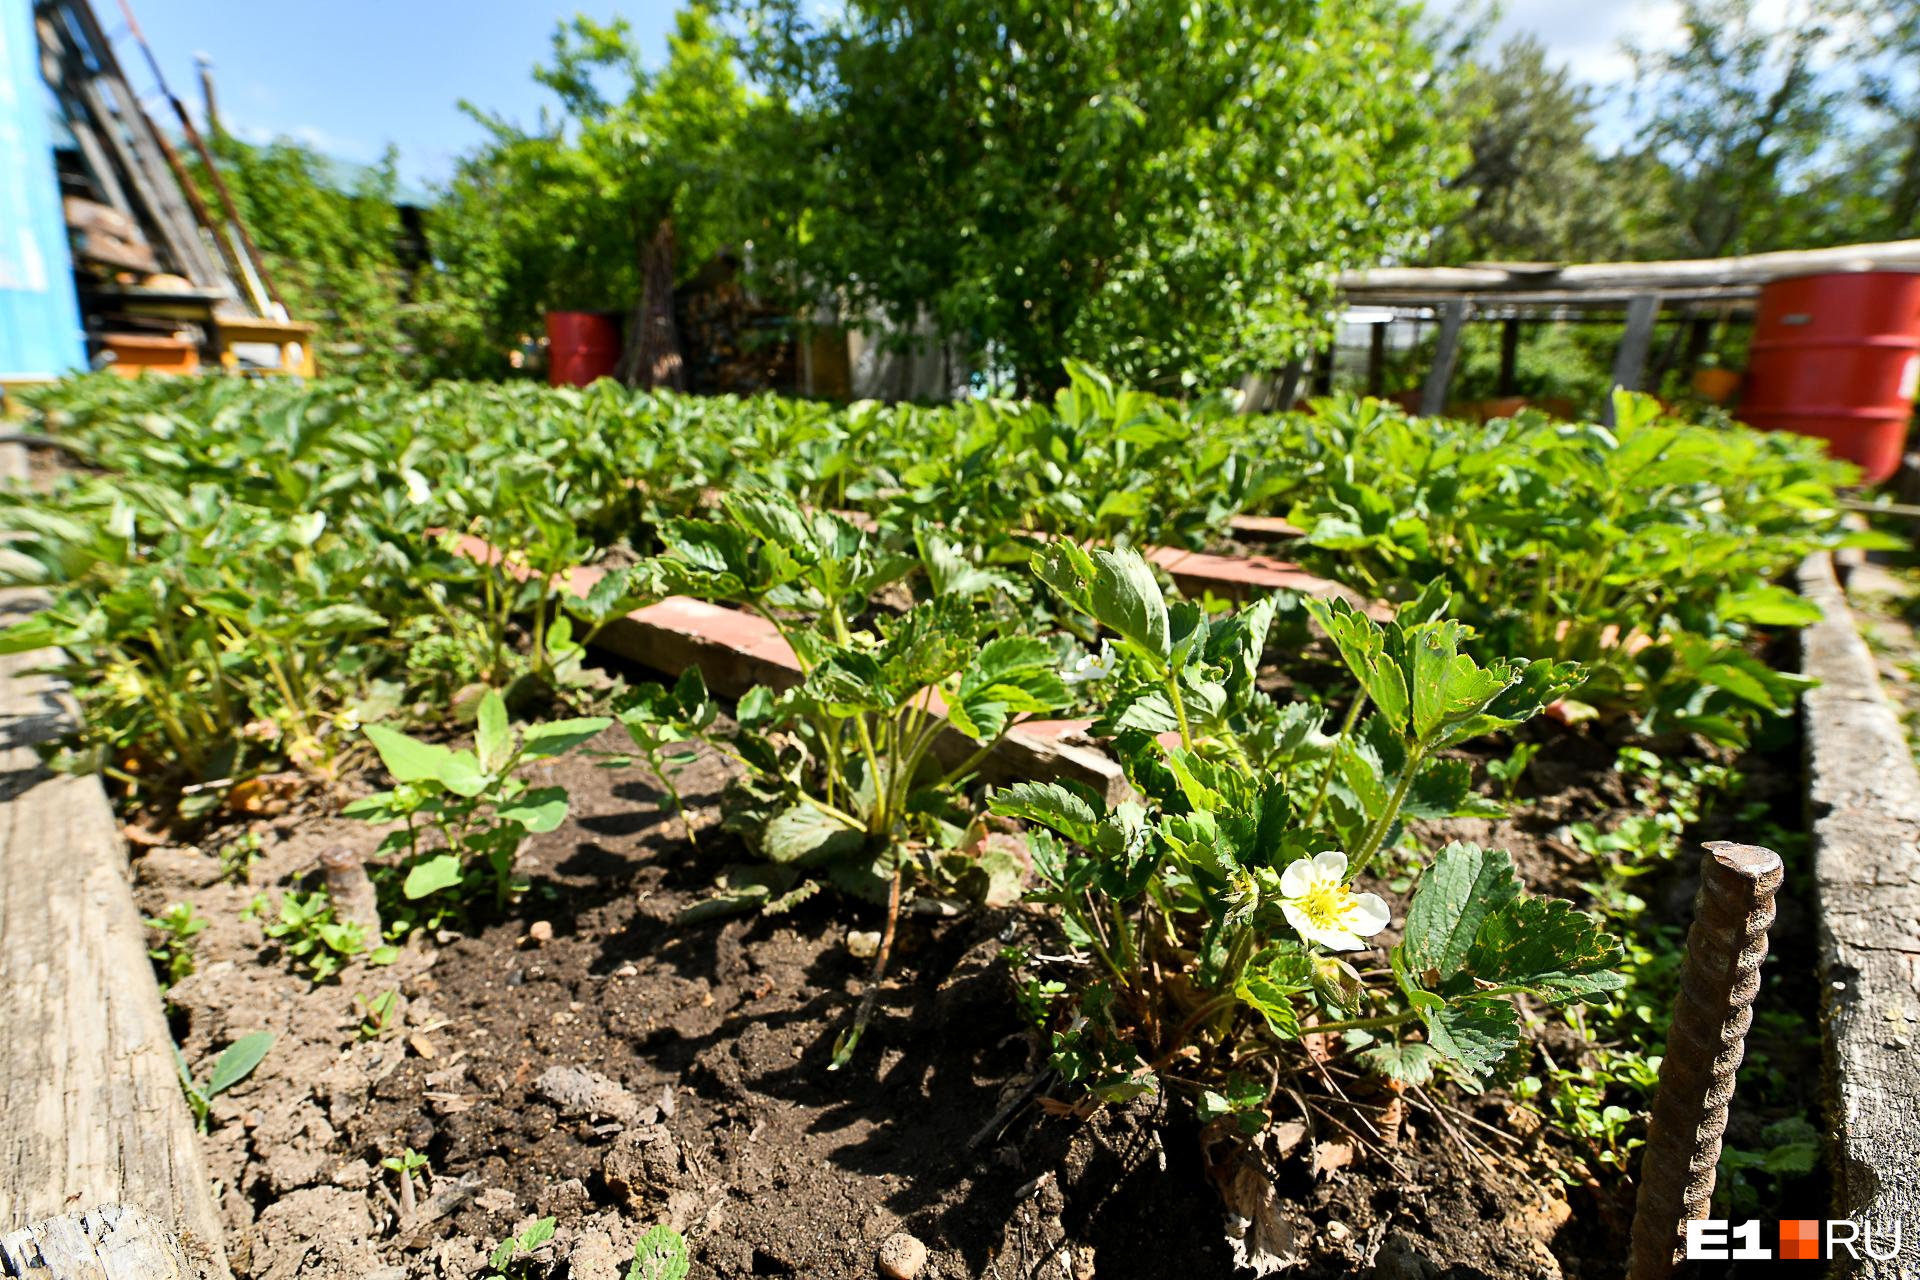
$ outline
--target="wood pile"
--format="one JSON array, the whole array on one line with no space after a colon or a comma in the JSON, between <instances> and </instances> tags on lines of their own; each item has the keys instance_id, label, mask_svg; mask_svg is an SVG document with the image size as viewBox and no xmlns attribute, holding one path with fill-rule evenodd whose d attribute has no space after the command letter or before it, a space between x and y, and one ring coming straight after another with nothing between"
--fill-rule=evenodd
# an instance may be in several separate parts
<instances>
[{"instance_id":1,"label":"wood pile","mask_svg":"<svg viewBox=\"0 0 1920 1280\"><path fill-rule=\"evenodd\" d=\"M791 315L753 299L740 279L740 259L729 252L712 258L695 276L676 291L675 308L687 388L695 393L716 394L798 390L799 364Z\"/></svg>"}]
</instances>

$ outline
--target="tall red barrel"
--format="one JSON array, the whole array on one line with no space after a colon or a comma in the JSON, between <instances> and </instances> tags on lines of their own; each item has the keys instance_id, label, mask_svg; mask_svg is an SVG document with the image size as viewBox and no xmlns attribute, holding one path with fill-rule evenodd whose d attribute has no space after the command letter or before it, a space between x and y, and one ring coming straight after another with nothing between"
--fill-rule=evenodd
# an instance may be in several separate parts
<instances>
[{"instance_id":1,"label":"tall red barrel","mask_svg":"<svg viewBox=\"0 0 1920 1280\"><path fill-rule=\"evenodd\" d=\"M552 386L570 385L583 386L615 372L620 354L620 325L616 315L602 312L550 312L545 316L549 345L549 381Z\"/></svg>"},{"instance_id":2,"label":"tall red barrel","mask_svg":"<svg viewBox=\"0 0 1920 1280\"><path fill-rule=\"evenodd\" d=\"M1762 287L1739 418L1756 427L1791 431L1828 440L1832 454L1859 463L1869 484L1889 479L1899 467L1920 375L1920 274L1901 272L1852 272L1819 274L1776 280Z\"/></svg>"}]
</instances>

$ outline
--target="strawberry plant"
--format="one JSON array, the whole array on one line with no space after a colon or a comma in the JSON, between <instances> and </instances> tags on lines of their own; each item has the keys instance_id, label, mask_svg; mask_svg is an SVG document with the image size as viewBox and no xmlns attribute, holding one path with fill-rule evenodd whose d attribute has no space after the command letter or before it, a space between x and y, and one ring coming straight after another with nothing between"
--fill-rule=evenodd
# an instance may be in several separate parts
<instances>
[{"instance_id":1,"label":"strawberry plant","mask_svg":"<svg viewBox=\"0 0 1920 1280\"><path fill-rule=\"evenodd\" d=\"M1298 1058L1303 1035L1339 1036L1367 1067L1416 1085L1442 1069L1470 1082L1490 1077L1521 1038L1513 997L1525 993L1552 1003L1590 998L1618 986L1619 945L1570 903L1526 896L1507 853L1454 843L1427 859L1387 966L1363 970L1346 957L1371 950L1391 919L1385 899L1358 886L1416 801L1430 810L1462 805L1460 766L1443 754L1465 741L1524 722L1580 679L1573 665L1507 659L1482 665L1461 649L1472 633L1428 596L1384 626L1341 602L1308 602L1359 687L1354 712L1336 739L1317 733L1315 716L1268 710L1253 684L1273 607L1267 601L1214 620L1189 603L1169 604L1137 555L1057 545L1034 559L1037 576L1111 634L1121 661L1101 690L1106 704L1096 731L1111 734L1145 800L1111 805L1067 783L1019 784L995 795L994 812L1028 821L1035 868L1071 942L1095 963L1053 1036L1053 1063L1063 1076L1107 1100L1157 1088L1177 1061L1180 1082L1238 1079L1261 1057Z\"/></svg>"}]
</instances>

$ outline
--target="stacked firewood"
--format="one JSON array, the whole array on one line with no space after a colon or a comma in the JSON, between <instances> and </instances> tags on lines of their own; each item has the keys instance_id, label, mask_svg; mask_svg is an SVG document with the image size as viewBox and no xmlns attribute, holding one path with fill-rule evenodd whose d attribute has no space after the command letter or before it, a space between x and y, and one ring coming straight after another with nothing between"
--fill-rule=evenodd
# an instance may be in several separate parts
<instances>
[{"instance_id":1,"label":"stacked firewood","mask_svg":"<svg viewBox=\"0 0 1920 1280\"><path fill-rule=\"evenodd\" d=\"M696 392L745 394L764 390L793 391L798 387L799 365L790 315L753 299L740 281L739 260L730 254L720 254L676 291L675 309L688 387Z\"/></svg>"}]
</instances>

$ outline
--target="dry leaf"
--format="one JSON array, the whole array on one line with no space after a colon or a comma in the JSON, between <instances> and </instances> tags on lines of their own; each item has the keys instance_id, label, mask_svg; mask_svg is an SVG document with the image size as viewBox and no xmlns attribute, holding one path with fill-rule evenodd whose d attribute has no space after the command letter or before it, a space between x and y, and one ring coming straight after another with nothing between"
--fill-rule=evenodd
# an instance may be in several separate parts
<instances>
[{"instance_id":1,"label":"dry leaf","mask_svg":"<svg viewBox=\"0 0 1920 1280\"><path fill-rule=\"evenodd\" d=\"M1276 1159L1283 1158L1292 1152L1307 1136L1307 1126L1301 1121L1289 1121L1274 1126L1270 1132L1273 1154Z\"/></svg>"},{"instance_id":2,"label":"dry leaf","mask_svg":"<svg viewBox=\"0 0 1920 1280\"><path fill-rule=\"evenodd\" d=\"M1323 1177L1351 1163L1354 1157L1354 1149L1351 1144L1332 1142L1315 1143L1309 1172L1317 1178Z\"/></svg>"},{"instance_id":3,"label":"dry leaf","mask_svg":"<svg viewBox=\"0 0 1920 1280\"><path fill-rule=\"evenodd\" d=\"M1307 1257L1297 1246L1293 1226L1280 1215L1278 1198L1270 1178L1253 1165L1241 1164L1220 1184L1227 1211L1227 1240L1237 1265L1261 1277L1303 1264Z\"/></svg>"},{"instance_id":4,"label":"dry leaf","mask_svg":"<svg viewBox=\"0 0 1920 1280\"><path fill-rule=\"evenodd\" d=\"M422 1058L430 1061L437 1057L437 1050L425 1035L418 1033L408 1036L408 1043L415 1052Z\"/></svg>"}]
</instances>

